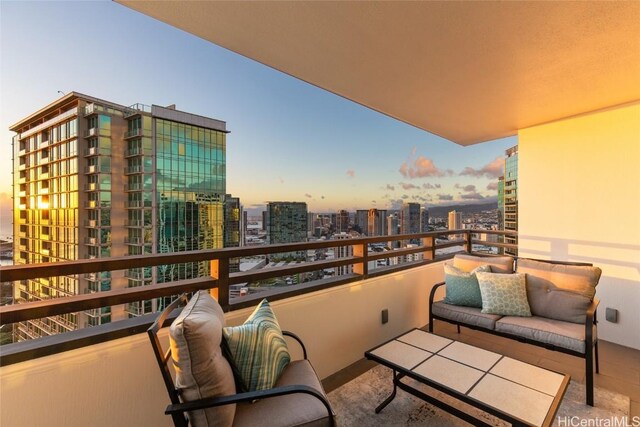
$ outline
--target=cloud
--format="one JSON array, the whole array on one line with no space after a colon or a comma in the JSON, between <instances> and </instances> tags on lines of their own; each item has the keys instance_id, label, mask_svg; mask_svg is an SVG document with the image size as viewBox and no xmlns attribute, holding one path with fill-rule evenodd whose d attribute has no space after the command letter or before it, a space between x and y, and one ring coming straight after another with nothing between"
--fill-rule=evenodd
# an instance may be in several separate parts
<instances>
[{"instance_id":1,"label":"cloud","mask_svg":"<svg viewBox=\"0 0 640 427\"><path fill-rule=\"evenodd\" d=\"M496 182L492 182L488 184L486 188L488 190L498 190L498 183Z\"/></svg>"},{"instance_id":2,"label":"cloud","mask_svg":"<svg viewBox=\"0 0 640 427\"><path fill-rule=\"evenodd\" d=\"M393 210L397 210L401 209L403 204L403 200L401 199L391 199L390 201L389 199L390 209Z\"/></svg>"},{"instance_id":3,"label":"cloud","mask_svg":"<svg viewBox=\"0 0 640 427\"><path fill-rule=\"evenodd\" d=\"M435 184L435 185L430 183L426 183L422 185L423 190L424 189L439 189L441 188L441 184Z\"/></svg>"},{"instance_id":4,"label":"cloud","mask_svg":"<svg viewBox=\"0 0 640 427\"><path fill-rule=\"evenodd\" d=\"M403 194L401 197L401 199L405 200L409 198L410 197L406 194Z\"/></svg>"},{"instance_id":5,"label":"cloud","mask_svg":"<svg viewBox=\"0 0 640 427\"><path fill-rule=\"evenodd\" d=\"M325 199L325 196L323 195L322 194L321 199Z\"/></svg>"},{"instance_id":6,"label":"cloud","mask_svg":"<svg viewBox=\"0 0 640 427\"><path fill-rule=\"evenodd\" d=\"M394 191L395 190L395 186L391 185L392 184L387 184L386 187L387 191L388 190Z\"/></svg>"},{"instance_id":7,"label":"cloud","mask_svg":"<svg viewBox=\"0 0 640 427\"><path fill-rule=\"evenodd\" d=\"M453 200L453 196L449 194L437 194L438 200L443 200L448 201Z\"/></svg>"},{"instance_id":8,"label":"cloud","mask_svg":"<svg viewBox=\"0 0 640 427\"><path fill-rule=\"evenodd\" d=\"M376 204L377 204L376 200L372 200L371 203Z\"/></svg>"},{"instance_id":9,"label":"cloud","mask_svg":"<svg viewBox=\"0 0 640 427\"><path fill-rule=\"evenodd\" d=\"M443 170L437 167L432 160L421 155L416 158L417 151L417 147L414 145L407 160L400 166L399 171L403 177L410 179L426 177L432 176L439 177L453 174L453 171L449 170Z\"/></svg>"},{"instance_id":10,"label":"cloud","mask_svg":"<svg viewBox=\"0 0 640 427\"><path fill-rule=\"evenodd\" d=\"M476 192L474 192L470 193L461 195L461 198L464 200L481 200L485 198L484 196Z\"/></svg>"},{"instance_id":11,"label":"cloud","mask_svg":"<svg viewBox=\"0 0 640 427\"><path fill-rule=\"evenodd\" d=\"M310 194L308 193L307 193L305 193L305 197L310 198L314 197Z\"/></svg>"},{"instance_id":12,"label":"cloud","mask_svg":"<svg viewBox=\"0 0 640 427\"><path fill-rule=\"evenodd\" d=\"M346 175L350 177L351 178L355 178L355 171L351 169L349 170L347 170Z\"/></svg>"},{"instance_id":13,"label":"cloud","mask_svg":"<svg viewBox=\"0 0 640 427\"><path fill-rule=\"evenodd\" d=\"M398 184L405 190L409 190L416 189L420 188L416 185L411 183L404 183L402 182Z\"/></svg>"},{"instance_id":14,"label":"cloud","mask_svg":"<svg viewBox=\"0 0 640 427\"><path fill-rule=\"evenodd\" d=\"M465 167L463 171L459 175L468 176L494 178L498 178L504 174L504 157L497 157L496 159L479 169L475 169L471 167Z\"/></svg>"},{"instance_id":15,"label":"cloud","mask_svg":"<svg viewBox=\"0 0 640 427\"><path fill-rule=\"evenodd\" d=\"M284 182L283 178L280 176L278 176L278 179L281 184L285 183Z\"/></svg>"},{"instance_id":16,"label":"cloud","mask_svg":"<svg viewBox=\"0 0 640 427\"><path fill-rule=\"evenodd\" d=\"M454 187L460 189L461 189L466 192L476 192L476 186L474 185L467 185L463 186L459 184L455 184Z\"/></svg>"}]
</instances>

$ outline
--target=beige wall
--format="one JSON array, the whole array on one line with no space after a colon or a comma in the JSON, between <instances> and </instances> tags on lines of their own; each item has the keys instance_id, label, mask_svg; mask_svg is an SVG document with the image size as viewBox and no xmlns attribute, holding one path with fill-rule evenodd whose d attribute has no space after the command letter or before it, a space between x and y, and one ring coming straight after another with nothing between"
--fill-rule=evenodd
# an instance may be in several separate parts
<instances>
[{"instance_id":1,"label":"beige wall","mask_svg":"<svg viewBox=\"0 0 640 427\"><path fill-rule=\"evenodd\" d=\"M519 131L519 169L518 173L519 221L519 256L549 259L589 262L602 268L603 272L596 295L601 301L599 312L599 334L602 339L640 349L640 103L526 129ZM604 320L604 307L619 309L619 322L615 324Z\"/></svg>"},{"instance_id":2,"label":"beige wall","mask_svg":"<svg viewBox=\"0 0 640 427\"><path fill-rule=\"evenodd\" d=\"M131 337L0 368L0 426L171 426L170 418L163 414L168 397L145 333ZM292 331L300 336L306 344L310 359L321 377L325 377L362 358L365 350L411 328L425 325L428 321L428 294L433 284L443 279L442 262L399 273L276 302L273 306L283 329ZM252 310L248 309L228 314L228 324L241 323ZM380 311L386 307L389 311L389 323L381 326Z\"/></svg>"}]
</instances>

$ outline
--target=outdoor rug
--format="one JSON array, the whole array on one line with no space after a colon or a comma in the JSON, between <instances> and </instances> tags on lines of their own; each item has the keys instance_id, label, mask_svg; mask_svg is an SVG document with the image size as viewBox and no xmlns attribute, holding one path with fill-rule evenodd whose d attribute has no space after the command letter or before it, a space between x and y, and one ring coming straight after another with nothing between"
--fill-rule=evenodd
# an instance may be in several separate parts
<instances>
[{"instance_id":1,"label":"outdoor rug","mask_svg":"<svg viewBox=\"0 0 640 427\"><path fill-rule=\"evenodd\" d=\"M328 394L329 399L337 415L337 422L339 427L418 426L468 426L469 424L399 389L394 400L378 414L373 411L392 391L392 370L379 365ZM630 397L595 387L595 408L585 405L585 385L571 381L553 425L595 425L593 424L581 424L579 419L590 420L619 420L629 416L630 406ZM505 426L509 424L481 411L405 377L402 381L420 389L428 394L457 407L492 425ZM618 424L594 424L598 425L620 425ZM559 423L559 417L564 420Z\"/></svg>"}]
</instances>

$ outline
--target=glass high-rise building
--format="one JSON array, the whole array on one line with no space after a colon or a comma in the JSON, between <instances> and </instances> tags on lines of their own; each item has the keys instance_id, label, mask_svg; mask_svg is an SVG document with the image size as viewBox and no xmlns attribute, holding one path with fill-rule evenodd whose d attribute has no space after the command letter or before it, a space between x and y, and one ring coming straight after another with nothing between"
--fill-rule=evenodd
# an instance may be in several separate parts
<instances>
[{"instance_id":1,"label":"glass high-rise building","mask_svg":"<svg viewBox=\"0 0 640 427\"><path fill-rule=\"evenodd\" d=\"M223 247L223 207L226 184L226 122L175 110L174 106L168 107L136 105L129 107L78 93L72 92L12 125L14 158L14 262L24 264L172 252ZM67 276L17 282L14 286L14 299L17 303L192 278L209 274L209 266L206 261L120 271ZM14 327L15 340L25 340L149 313L161 309L165 301L153 300L20 323Z\"/></svg>"},{"instance_id":2,"label":"glass high-rise building","mask_svg":"<svg viewBox=\"0 0 640 427\"><path fill-rule=\"evenodd\" d=\"M506 150L504 182L504 230L513 231L518 231L518 205L517 188L518 166L518 145ZM517 236L505 236L505 243L517 244ZM505 249L505 253L512 255L517 256L517 249Z\"/></svg>"},{"instance_id":3,"label":"glass high-rise building","mask_svg":"<svg viewBox=\"0 0 640 427\"><path fill-rule=\"evenodd\" d=\"M307 225L308 217L307 204L303 202L268 202L266 211L267 231L267 244L290 243L303 242L307 241ZM306 251L277 254L271 257L275 259L285 257L306 258Z\"/></svg>"},{"instance_id":4,"label":"glass high-rise building","mask_svg":"<svg viewBox=\"0 0 640 427\"><path fill-rule=\"evenodd\" d=\"M415 234L421 232L420 226L421 220L421 211L419 203L403 203L401 213L401 234ZM411 239L409 243L419 243L419 239Z\"/></svg>"}]
</instances>

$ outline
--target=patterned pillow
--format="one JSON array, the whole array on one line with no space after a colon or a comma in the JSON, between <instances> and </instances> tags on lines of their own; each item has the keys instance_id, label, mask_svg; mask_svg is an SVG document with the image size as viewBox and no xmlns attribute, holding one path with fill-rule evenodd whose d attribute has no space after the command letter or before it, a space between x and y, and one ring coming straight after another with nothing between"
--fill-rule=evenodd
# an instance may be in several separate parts
<instances>
[{"instance_id":1,"label":"patterned pillow","mask_svg":"<svg viewBox=\"0 0 640 427\"><path fill-rule=\"evenodd\" d=\"M279 324L267 300L264 298L242 326L224 328L223 333L232 357L232 363L235 367L234 371L240 375L239 381L243 387L243 391L254 391L268 389L273 387L284 369L290 361L290 356L286 342L283 337Z\"/></svg>"},{"instance_id":2,"label":"patterned pillow","mask_svg":"<svg viewBox=\"0 0 640 427\"><path fill-rule=\"evenodd\" d=\"M445 264L444 268L445 274L445 282L446 294L444 302L448 304L473 307L482 308L482 299L478 282L476 275L477 272L491 272L490 265L483 265L479 266L470 272L465 272L449 264Z\"/></svg>"},{"instance_id":3,"label":"patterned pillow","mask_svg":"<svg viewBox=\"0 0 640 427\"><path fill-rule=\"evenodd\" d=\"M525 274L514 273L512 274L504 274L480 272L476 275L478 280L482 298L482 313L504 315L532 317L527 297L526 289Z\"/></svg>"}]
</instances>

